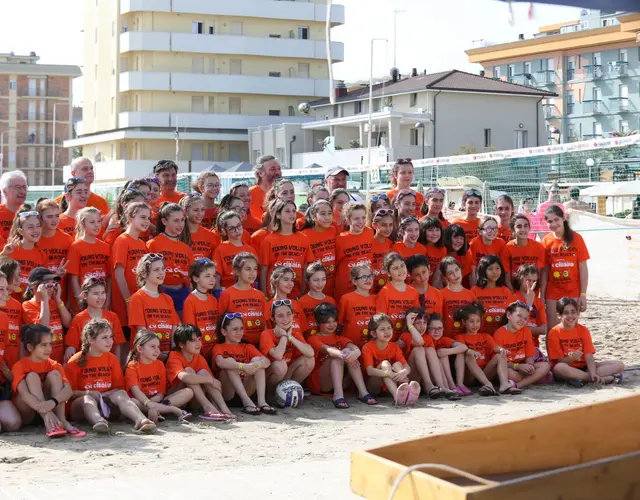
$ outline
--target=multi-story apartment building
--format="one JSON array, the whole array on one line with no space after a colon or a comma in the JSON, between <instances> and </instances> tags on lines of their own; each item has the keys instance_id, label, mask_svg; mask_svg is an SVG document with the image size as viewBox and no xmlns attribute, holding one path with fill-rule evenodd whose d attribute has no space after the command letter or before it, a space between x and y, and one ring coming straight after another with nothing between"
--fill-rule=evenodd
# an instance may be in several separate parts
<instances>
[{"instance_id":1,"label":"multi-story apartment building","mask_svg":"<svg viewBox=\"0 0 640 500\"><path fill-rule=\"evenodd\" d=\"M229 3L203 0L85 0L85 28L83 136L68 144L83 147L83 154L100 162L108 162L111 168L97 169L97 177L118 178L144 174L158 158L174 158L196 171L214 163L229 166L248 159L247 128L275 123L308 121L297 111L300 103L329 95L328 70L325 35L326 1L237 0ZM334 4L330 23L335 26L344 23L344 7ZM331 57L334 62L344 60L342 43L331 42Z\"/></svg>"},{"instance_id":2,"label":"multi-story apartment building","mask_svg":"<svg viewBox=\"0 0 640 500\"><path fill-rule=\"evenodd\" d=\"M0 53L0 172L15 169L24 170L30 185L51 185L54 171L54 183L60 183L62 179L62 166L68 164L70 151L63 147L63 140L73 137L72 112L72 79L81 75L80 68L76 66L38 64L39 58L34 51L25 57L12 53Z\"/></svg>"},{"instance_id":3,"label":"multi-story apartment building","mask_svg":"<svg viewBox=\"0 0 640 500\"><path fill-rule=\"evenodd\" d=\"M519 40L511 43L492 45L483 44L466 52L470 62L482 64L486 76L554 91L558 94L558 98L548 98L545 103L545 113L550 143L605 137L617 132L625 132L640 129L640 13L607 13L595 10L582 10L579 20L544 27L530 40L521 35Z\"/></svg>"}]
</instances>

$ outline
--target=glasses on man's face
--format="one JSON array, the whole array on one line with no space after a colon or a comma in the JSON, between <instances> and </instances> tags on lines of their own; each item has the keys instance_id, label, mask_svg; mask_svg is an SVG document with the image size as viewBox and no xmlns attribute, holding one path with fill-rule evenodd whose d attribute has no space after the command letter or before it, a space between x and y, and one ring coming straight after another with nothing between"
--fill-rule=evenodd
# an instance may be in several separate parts
<instances>
[{"instance_id":1,"label":"glasses on man's face","mask_svg":"<svg viewBox=\"0 0 640 500\"><path fill-rule=\"evenodd\" d=\"M388 201L388 197L387 194L383 193L380 193L382 194L372 196L371 200L372 202L376 202L380 200L383 200Z\"/></svg>"},{"instance_id":2,"label":"glasses on man's face","mask_svg":"<svg viewBox=\"0 0 640 500\"><path fill-rule=\"evenodd\" d=\"M370 275L362 275L355 279L358 280L365 281L369 281L374 279L374 275L372 274L368 274Z\"/></svg>"},{"instance_id":3,"label":"glasses on man's face","mask_svg":"<svg viewBox=\"0 0 640 500\"><path fill-rule=\"evenodd\" d=\"M22 191L26 192L28 188L26 184L21 184L23 185L14 185L8 186L11 188L17 191L23 192Z\"/></svg>"}]
</instances>

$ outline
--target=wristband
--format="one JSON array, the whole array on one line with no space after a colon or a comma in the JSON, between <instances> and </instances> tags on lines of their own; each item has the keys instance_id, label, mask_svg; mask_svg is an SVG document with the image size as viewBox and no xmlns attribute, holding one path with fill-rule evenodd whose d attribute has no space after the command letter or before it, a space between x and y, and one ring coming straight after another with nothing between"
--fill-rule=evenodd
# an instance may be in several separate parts
<instances>
[{"instance_id":1,"label":"wristband","mask_svg":"<svg viewBox=\"0 0 640 500\"><path fill-rule=\"evenodd\" d=\"M64 307L64 303L65 302L61 301L60 302L58 305L58 307Z\"/></svg>"},{"instance_id":2,"label":"wristband","mask_svg":"<svg viewBox=\"0 0 640 500\"><path fill-rule=\"evenodd\" d=\"M389 372L385 370L383 376L383 377L388 378L389 376Z\"/></svg>"},{"instance_id":3,"label":"wristband","mask_svg":"<svg viewBox=\"0 0 640 500\"><path fill-rule=\"evenodd\" d=\"M516 371L520 370L519 369L519 363L514 363L513 365L513 369Z\"/></svg>"},{"instance_id":4,"label":"wristband","mask_svg":"<svg viewBox=\"0 0 640 500\"><path fill-rule=\"evenodd\" d=\"M244 371L244 368L242 363L238 363L238 370L240 371Z\"/></svg>"},{"instance_id":5,"label":"wristband","mask_svg":"<svg viewBox=\"0 0 640 500\"><path fill-rule=\"evenodd\" d=\"M55 407L57 407L59 405L59 401L54 397L50 397L49 399L53 401L55 403Z\"/></svg>"},{"instance_id":6,"label":"wristband","mask_svg":"<svg viewBox=\"0 0 640 500\"><path fill-rule=\"evenodd\" d=\"M581 292L580 296L582 297L586 297L588 295L584 292Z\"/></svg>"},{"instance_id":7,"label":"wristband","mask_svg":"<svg viewBox=\"0 0 640 500\"><path fill-rule=\"evenodd\" d=\"M293 335L288 335L287 337L289 342L291 342L293 339Z\"/></svg>"},{"instance_id":8,"label":"wristband","mask_svg":"<svg viewBox=\"0 0 640 500\"><path fill-rule=\"evenodd\" d=\"M145 407L148 407L148 404L152 401L149 399L147 399L144 404Z\"/></svg>"}]
</instances>

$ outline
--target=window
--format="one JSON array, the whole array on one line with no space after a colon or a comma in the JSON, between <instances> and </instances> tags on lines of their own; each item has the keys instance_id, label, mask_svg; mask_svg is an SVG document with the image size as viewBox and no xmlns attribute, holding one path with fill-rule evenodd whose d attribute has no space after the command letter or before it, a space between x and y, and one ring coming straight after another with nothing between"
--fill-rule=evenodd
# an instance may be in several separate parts
<instances>
[{"instance_id":1,"label":"window","mask_svg":"<svg viewBox=\"0 0 640 500\"><path fill-rule=\"evenodd\" d=\"M573 114L574 112L575 104L574 99L574 95L573 91L568 91L567 94L567 114Z\"/></svg>"},{"instance_id":2,"label":"window","mask_svg":"<svg viewBox=\"0 0 640 500\"><path fill-rule=\"evenodd\" d=\"M115 112L115 97L111 97L111 114L114 114Z\"/></svg>"},{"instance_id":3,"label":"window","mask_svg":"<svg viewBox=\"0 0 640 500\"><path fill-rule=\"evenodd\" d=\"M594 122L593 125L593 135L597 137L601 137L603 135L602 128L602 124L598 122Z\"/></svg>"},{"instance_id":4,"label":"window","mask_svg":"<svg viewBox=\"0 0 640 500\"><path fill-rule=\"evenodd\" d=\"M532 63L530 62L525 62L524 65L524 71L525 75L531 75L532 73Z\"/></svg>"},{"instance_id":5,"label":"window","mask_svg":"<svg viewBox=\"0 0 640 500\"><path fill-rule=\"evenodd\" d=\"M410 101L409 103L410 107L415 107L417 103L418 94L417 93L413 93L411 94L410 95Z\"/></svg>"},{"instance_id":6,"label":"window","mask_svg":"<svg viewBox=\"0 0 640 500\"><path fill-rule=\"evenodd\" d=\"M36 120L36 107L35 102L29 102L28 107L28 119L31 120Z\"/></svg>"},{"instance_id":7,"label":"window","mask_svg":"<svg viewBox=\"0 0 640 500\"><path fill-rule=\"evenodd\" d=\"M202 96L192 96L191 99L191 111L195 113L204 113L204 97Z\"/></svg>"},{"instance_id":8,"label":"window","mask_svg":"<svg viewBox=\"0 0 640 500\"><path fill-rule=\"evenodd\" d=\"M204 57L193 57L192 60L192 73L204 73Z\"/></svg>"},{"instance_id":9,"label":"window","mask_svg":"<svg viewBox=\"0 0 640 500\"><path fill-rule=\"evenodd\" d=\"M301 39L308 39L309 37L309 27L299 26L298 29L298 38Z\"/></svg>"},{"instance_id":10,"label":"window","mask_svg":"<svg viewBox=\"0 0 640 500\"><path fill-rule=\"evenodd\" d=\"M354 102L354 114L358 114L362 113L362 101L358 101Z\"/></svg>"},{"instance_id":11,"label":"window","mask_svg":"<svg viewBox=\"0 0 640 500\"><path fill-rule=\"evenodd\" d=\"M208 109L209 113L215 113L215 100L214 96L209 96L208 99Z\"/></svg>"},{"instance_id":12,"label":"window","mask_svg":"<svg viewBox=\"0 0 640 500\"><path fill-rule=\"evenodd\" d=\"M606 27L608 25L608 21L610 20L605 19L603 20L602 21L602 27Z\"/></svg>"},{"instance_id":13,"label":"window","mask_svg":"<svg viewBox=\"0 0 640 500\"><path fill-rule=\"evenodd\" d=\"M309 63L298 63L298 76L301 78L309 78L309 75L310 67Z\"/></svg>"},{"instance_id":14,"label":"window","mask_svg":"<svg viewBox=\"0 0 640 500\"><path fill-rule=\"evenodd\" d=\"M487 148L491 146L492 145L491 140L491 129L489 128L485 128L484 131L484 147Z\"/></svg>"},{"instance_id":15,"label":"window","mask_svg":"<svg viewBox=\"0 0 640 500\"><path fill-rule=\"evenodd\" d=\"M520 149L529 147L528 146L528 131L526 130L516 130L515 133L515 149Z\"/></svg>"},{"instance_id":16,"label":"window","mask_svg":"<svg viewBox=\"0 0 640 500\"><path fill-rule=\"evenodd\" d=\"M577 134L576 136L575 124L569 124L568 127L568 135L569 143L578 139Z\"/></svg>"},{"instance_id":17,"label":"window","mask_svg":"<svg viewBox=\"0 0 640 500\"><path fill-rule=\"evenodd\" d=\"M202 21L192 21L192 33L195 34L203 34L204 30L204 22Z\"/></svg>"},{"instance_id":18,"label":"window","mask_svg":"<svg viewBox=\"0 0 640 500\"><path fill-rule=\"evenodd\" d=\"M208 146L208 160L211 161L215 160L215 143L209 143Z\"/></svg>"},{"instance_id":19,"label":"window","mask_svg":"<svg viewBox=\"0 0 640 500\"><path fill-rule=\"evenodd\" d=\"M208 30L208 34L210 35L214 35L215 33L215 21L214 23L213 21L209 23Z\"/></svg>"},{"instance_id":20,"label":"window","mask_svg":"<svg viewBox=\"0 0 640 500\"><path fill-rule=\"evenodd\" d=\"M628 50L626 49L619 49L618 54L618 61L623 62L628 62Z\"/></svg>"},{"instance_id":21,"label":"window","mask_svg":"<svg viewBox=\"0 0 640 500\"><path fill-rule=\"evenodd\" d=\"M10 81L9 79L9 90L16 90L16 81L15 79L11 79Z\"/></svg>"},{"instance_id":22,"label":"window","mask_svg":"<svg viewBox=\"0 0 640 500\"><path fill-rule=\"evenodd\" d=\"M629 132L629 124L627 120L620 120L619 123L619 132L620 132L624 133Z\"/></svg>"},{"instance_id":23,"label":"window","mask_svg":"<svg viewBox=\"0 0 640 500\"><path fill-rule=\"evenodd\" d=\"M231 59L229 63L229 74L235 75L239 75L242 74L242 61L239 59Z\"/></svg>"},{"instance_id":24,"label":"window","mask_svg":"<svg viewBox=\"0 0 640 500\"><path fill-rule=\"evenodd\" d=\"M627 99L629 96L629 90L627 85L619 85L619 97L623 99Z\"/></svg>"},{"instance_id":25,"label":"window","mask_svg":"<svg viewBox=\"0 0 640 500\"><path fill-rule=\"evenodd\" d=\"M269 72L268 75L270 77L281 77L281 72Z\"/></svg>"},{"instance_id":26,"label":"window","mask_svg":"<svg viewBox=\"0 0 640 500\"><path fill-rule=\"evenodd\" d=\"M419 129L414 128L410 128L410 146L418 146L419 144Z\"/></svg>"},{"instance_id":27,"label":"window","mask_svg":"<svg viewBox=\"0 0 640 500\"><path fill-rule=\"evenodd\" d=\"M121 57L120 60L120 71L123 72L127 72L128 70L128 58L126 57Z\"/></svg>"},{"instance_id":28,"label":"window","mask_svg":"<svg viewBox=\"0 0 640 500\"><path fill-rule=\"evenodd\" d=\"M121 29L121 33L125 33L128 32L128 22L125 18L123 21L122 19Z\"/></svg>"},{"instance_id":29,"label":"window","mask_svg":"<svg viewBox=\"0 0 640 500\"><path fill-rule=\"evenodd\" d=\"M509 64L507 67L507 76L510 81L513 76L514 76L515 72L515 64Z\"/></svg>"},{"instance_id":30,"label":"window","mask_svg":"<svg viewBox=\"0 0 640 500\"><path fill-rule=\"evenodd\" d=\"M373 112L375 112L380 111L381 107L381 103L382 99L374 99L373 102Z\"/></svg>"},{"instance_id":31,"label":"window","mask_svg":"<svg viewBox=\"0 0 640 500\"><path fill-rule=\"evenodd\" d=\"M234 35L242 35L243 33L243 23L241 22L232 22L231 25L231 29L232 27L231 33Z\"/></svg>"},{"instance_id":32,"label":"window","mask_svg":"<svg viewBox=\"0 0 640 500\"><path fill-rule=\"evenodd\" d=\"M567 64L566 79L569 81L574 79L575 75L575 56L569 56L567 59Z\"/></svg>"},{"instance_id":33,"label":"window","mask_svg":"<svg viewBox=\"0 0 640 500\"><path fill-rule=\"evenodd\" d=\"M234 143L230 143L228 147L229 147L229 161L241 161L241 152L242 148L240 144Z\"/></svg>"},{"instance_id":34,"label":"window","mask_svg":"<svg viewBox=\"0 0 640 500\"><path fill-rule=\"evenodd\" d=\"M588 21L582 21L580 24L580 29L583 30L587 30L589 28L589 24Z\"/></svg>"},{"instance_id":35,"label":"window","mask_svg":"<svg viewBox=\"0 0 640 500\"><path fill-rule=\"evenodd\" d=\"M597 53L593 53L593 55L592 64L595 66L601 66L602 64L602 57L600 52L595 52Z\"/></svg>"},{"instance_id":36,"label":"window","mask_svg":"<svg viewBox=\"0 0 640 500\"><path fill-rule=\"evenodd\" d=\"M241 98L237 97L230 97L229 100L229 113L232 114L241 114Z\"/></svg>"},{"instance_id":37,"label":"window","mask_svg":"<svg viewBox=\"0 0 640 500\"><path fill-rule=\"evenodd\" d=\"M208 61L208 73L211 74L215 74L215 58L209 58Z\"/></svg>"},{"instance_id":38,"label":"window","mask_svg":"<svg viewBox=\"0 0 640 500\"><path fill-rule=\"evenodd\" d=\"M191 152L191 160L194 161L201 161L204 159L203 154L203 144L201 143L192 143Z\"/></svg>"},{"instance_id":39,"label":"window","mask_svg":"<svg viewBox=\"0 0 640 500\"><path fill-rule=\"evenodd\" d=\"M290 106L292 105L288 106L288 115L291 116L295 116L295 110L294 106Z\"/></svg>"},{"instance_id":40,"label":"window","mask_svg":"<svg viewBox=\"0 0 640 500\"><path fill-rule=\"evenodd\" d=\"M269 110L269 116L280 116L280 110Z\"/></svg>"},{"instance_id":41,"label":"window","mask_svg":"<svg viewBox=\"0 0 640 500\"><path fill-rule=\"evenodd\" d=\"M495 68L494 66L493 77L496 79L500 79L501 77L501 68L498 66L496 66Z\"/></svg>"}]
</instances>

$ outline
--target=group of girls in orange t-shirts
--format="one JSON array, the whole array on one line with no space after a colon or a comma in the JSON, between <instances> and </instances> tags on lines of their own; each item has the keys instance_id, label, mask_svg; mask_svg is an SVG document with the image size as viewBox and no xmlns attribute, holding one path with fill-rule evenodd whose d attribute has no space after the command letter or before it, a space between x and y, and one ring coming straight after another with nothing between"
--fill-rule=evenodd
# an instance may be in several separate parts
<instances>
[{"instance_id":1,"label":"group of girls in orange t-shirts","mask_svg":"<svg viewBox=\"0 0 640 500\"><path fill-rule=\"evenodd\" d=\"M118 199L117 210L105 216L86 204L90 193L83 179L72 178L67 182L61 208L52 200L40 200L35 209L24 207L16 215L0 258L0 379L3 389L0 404L0 428L12 431L41 417L48 436L83 437L86 433L70 422L87 422L96 433L109 432L113 419L125 417L141 432L152 432L167 415L184 422L197 412L199 419L226 422L236 419L229 407L238 405L246 415L278 413L268 402L279 382L290 379L306 385L312 393L330 396L336 409L348 408L345 389L355 389L361 402L373 406L381 395L389 392L397 405L413 405L423 391L429 398L445 397L452 400L472 394L468 386L476 384L480 395L517 394L530 385L557 377L575 385L619 380L623 367L618 361L596 362L588 330L576 322L586 306L588 252L580 235L571 229L560 207L550 206L545 215L550 231L540 243L530 238L531 224L525 215L513 215L513 203L505 195L497 202L496 217L481 218L482 194L473 188L463 194L464 216L450 224L443 218L444 191L432 187L423 195L411 189L414 168L409 160L401 160L391 169L392 191L372 196L366 203L352 202L347 190L313 186L306 215L296 209L294 184L280 178L265 195L263 220L250 217L251 191L247 183L236 183L217 205L221 181L214 172L201 173L192 192L158 205L159 181L149 177L128 182ZM546 339L546 356L540 348L543 335Z\"/></svg>"}]
</instances>

